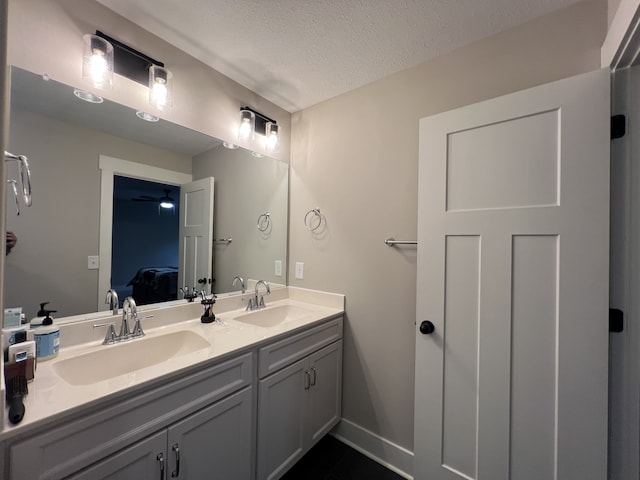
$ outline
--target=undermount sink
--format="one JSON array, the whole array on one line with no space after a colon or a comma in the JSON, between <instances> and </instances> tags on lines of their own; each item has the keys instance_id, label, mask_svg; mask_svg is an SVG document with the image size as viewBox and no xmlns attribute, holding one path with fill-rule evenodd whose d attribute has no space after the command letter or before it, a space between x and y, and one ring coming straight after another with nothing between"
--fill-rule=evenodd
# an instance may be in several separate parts
<instances>
[{"instance_id":1,"label":"undermount sink","mask_svg":"<svg viewBox=\"0 0 640 480\"><path fill-rule=\"evenodd\" d=\"M53 369L63 380L72 385L88 385L129 373L154 365L172 358L178 357L210 346L210 343L200 336L190 331L180 331L172 333L138 339L120 343L110 346L96 346L94 351L59 361L53 365Z\"/></svg>"},{"instance_id":2,"label":"undermount sink","mask_svg":"<svg viewBox=\"0 0 640 480\"><path fill-rule=\"evenodd\" d=\"M271 327L276 326L286 321L297 320L314 314L313 311L293 305L279 305L281 306L270 307L245 313L232 318L238 321L249 324L264 327Z\"/></svg>"}]
</instances>

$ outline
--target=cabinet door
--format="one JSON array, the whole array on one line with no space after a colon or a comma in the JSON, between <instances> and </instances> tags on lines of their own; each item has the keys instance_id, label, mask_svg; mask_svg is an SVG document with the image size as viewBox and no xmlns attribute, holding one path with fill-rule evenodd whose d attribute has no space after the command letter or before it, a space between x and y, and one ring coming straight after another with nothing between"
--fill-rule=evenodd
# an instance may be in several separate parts
<instances>
[{"instance_id":1,"label":"cabinet door","mask_svg":"<svg viewBox=\"0 0 640 480\"><path fill-rule=\"evenodd\" d=\"M342 355L342 341L340 340L320 350L309 357L311 385L309 392L309 408L306 438L310 443L304 447L308 449L312 446L334 426L338 423L341 417Z\"/></svg>"},{"instance_id":2,"label":"cabinet door","mask_svg":"<svg viewBox=\"0 0 640 480\"><path fill-rule=\"evenodd\" d=\"M310 385L309 377L307 372L308 360L305 358L259 381L258 404L258 444L257 467L259 480L278 478L304 454L304 428L306 417L307 390Z\"/></svg>"},{"instance_id":3,"label":"cabinet door","mask_svg":"<svg viewBox=\"0 0 640 480\"><path fill-rule=\"evenodd\" d=\"M200 411L175 424L168 429L167 452L169 456L167 478L195 480L250 480L253 475L254 439L254 414L252 406L252 388L247 388Z\"/></svg>"},{"instance_id":4,"label":"cabinet door","mask_svg":"<svg viewBox=\"0 0 640 480\"><path fill-rule=\"evenodd\" d=\"M163 480L165 476L166 456L165 452L166 444L166 431L162 431L119 452L112 455L77 474L72 475L68 480L129 480L134 479Z\"/></svg>"}]
</instances>

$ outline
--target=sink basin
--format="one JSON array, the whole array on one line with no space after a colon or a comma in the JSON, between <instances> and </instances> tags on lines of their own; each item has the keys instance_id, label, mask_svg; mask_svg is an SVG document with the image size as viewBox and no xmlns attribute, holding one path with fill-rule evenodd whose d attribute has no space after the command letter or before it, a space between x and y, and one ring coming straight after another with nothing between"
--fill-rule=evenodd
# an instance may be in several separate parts
<instances>
[{"instance_id":1,"label":"sink basin","mask_svg":"<svg viewBox=\"0 0 640 480\"><path fill-rule=\"evenodd\" d=\"M263 309L257 310L236 316L234 320L253 325L264 327L273 327L287 321L297 320L316 313L312 311L301 307L290 305L279 305L281 306L269 307Z\"/></svg>"},{"instance_id":2,"label":"sink basin","mask_svg":"<svg viewBox=\"0 0 640 480\"><path fill-rule=\"evenodd\" d=\"M150 337L145 337L109 346L96 346L94 350L88 353L62 360L53 365L53 369L63 380L72 385L87 385L119 376L154 365L172 358L178 357L210 346L208 342L200 336L190 331L179 331L172 333Z\"/></svg>"}]
</instances>

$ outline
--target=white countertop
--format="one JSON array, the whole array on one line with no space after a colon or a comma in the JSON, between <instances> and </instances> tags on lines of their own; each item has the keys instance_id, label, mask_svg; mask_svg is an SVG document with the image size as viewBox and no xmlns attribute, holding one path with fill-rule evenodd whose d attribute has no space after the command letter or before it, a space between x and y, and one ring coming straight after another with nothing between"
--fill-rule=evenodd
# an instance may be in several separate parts
<instances>
[{"instance_id":1,"label":"white countertop","mask_svg":"<svg viewBox=\"0 0 640 480\"><path fill-rule=\"evenodd\" d=\"M44 425L77 408L89 405L108 396L153 383L162 377L195 368L204 363L213 363L236 352L240 352L283 335L339 315L344 312L344 296L340 295L289 287L273 291L272 298L265 296L268 310L284 305L298 306L311 313L270 327L257 326L235 320L232 317L246 313L243 308L230 309L246 303L249 294L227 301L221 300L213 307L219 321L207 324L201 323L199 315L194 318L193 311L203 311L201 305L177 306L164 307L156 323L152 318L143 325L146 336L115 345L101 345L104 329L97 329L100 339L74 345L85 334L95 338L93 324L99 322L95 318L82 322L69 323L61 319L61 350L56 358L38 363L35 378L28 386L29 392L24 401L26 413L21 423L13 427L7 420L0 436L3 440L30 431L36 427ZM150 338L179 331L190 331L200 336L211 345L192 352L188 352L135 371L86 385L70 385L56 371L56 363L100 349L117 349L119 345L141 343ZM186 319L170 318L186 314L191 316ZM100 369L102 365L87 365L93 369ZM116 321L116 332L119 327L119 317ZM163 325L154 327L154 323ZM65 345L65 336L69 337ZM138 315L145 315L144 311Z\"/></svg>"}]
</instances>

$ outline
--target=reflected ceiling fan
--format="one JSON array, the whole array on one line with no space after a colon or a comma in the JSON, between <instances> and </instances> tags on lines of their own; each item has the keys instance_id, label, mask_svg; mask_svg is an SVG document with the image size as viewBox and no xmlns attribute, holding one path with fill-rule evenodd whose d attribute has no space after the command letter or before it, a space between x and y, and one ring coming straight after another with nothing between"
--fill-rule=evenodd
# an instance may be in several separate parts
<instances>
[{"instance_id":1,"label":"reflected ceiling fan","mask_svg":"<svg viewBox=\"0 0 640 480\"><path fill-rule=\"evenodd\" d=\"M147 195L141 195L131 198L132 201L137 202L152 202L158 204L159 208L166 209L175 209L176 201L170 196L171 190L169 189L164 189L164 195L159 197L155 197Z\"/></svg>"}]
</instances>

